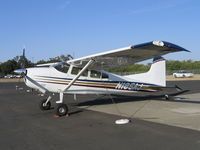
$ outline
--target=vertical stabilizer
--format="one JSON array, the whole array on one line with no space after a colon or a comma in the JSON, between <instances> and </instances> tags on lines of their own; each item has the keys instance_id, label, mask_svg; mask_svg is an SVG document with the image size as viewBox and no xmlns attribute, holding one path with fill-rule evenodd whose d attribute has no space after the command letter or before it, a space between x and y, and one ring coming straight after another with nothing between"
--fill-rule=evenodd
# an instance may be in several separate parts
<instances>
[{"instance_id":1,"label":"vertical stabilizer","mask_svg":"<svg viewBox=\"0 0 200 150\"><path fill-rule=\"evenodd\" d=\"M156 57L158 58L154 58L153 63L151 66L151 67L148 73L149 73L149 77L151 82L158 85L165 86L166 86L166 60L162 57Z\"/></svg>"},{"instance_id":2,"label":"vertical stabilizer","mask_svg":"<svg viewBox=\"0 0 200 150\"><path fill-rule=\"evenodd\" d=\"M126 77L131 79L132 80L136 80L147 83L154 84L161 86L166 86L166 60L162 57L157 57L153 59L153 64L151 66L150 70L148 72L144 73L131 75L125 76Z\"/></svg>"}]
</instances>

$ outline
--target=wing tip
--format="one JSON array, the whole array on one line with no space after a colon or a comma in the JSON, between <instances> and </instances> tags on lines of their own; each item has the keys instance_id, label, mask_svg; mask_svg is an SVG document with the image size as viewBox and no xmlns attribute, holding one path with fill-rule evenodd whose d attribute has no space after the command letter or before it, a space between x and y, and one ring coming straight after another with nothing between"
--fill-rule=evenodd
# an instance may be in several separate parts
<instances>
[{"instance_id":1,"label":"wing tip","mask_svg":"<svg viewBox=\"0 0 200 150\"><path fill-rule=\"evenodd\" d=\"M164 41L162 41L164 44L164 46L171 48L177 49L179 51L192 52L182 47L172 43Z\"/></svg>"},{"instance_id":2,"label":"wing tip","mask_svg":"<svg viewBox=\"0 0 200 150\"><path fill-rule=\"evenodd\" d=\"M188 50L175 44L168 42L160 40L155 40L150 42L149 42L136 45L132 45L131 48L131 49L138 48L144 46L153 45L162 47L167 46L165 47L176 49L177 51L181 51L192 52Z\"/></svg>"}]
</instances>

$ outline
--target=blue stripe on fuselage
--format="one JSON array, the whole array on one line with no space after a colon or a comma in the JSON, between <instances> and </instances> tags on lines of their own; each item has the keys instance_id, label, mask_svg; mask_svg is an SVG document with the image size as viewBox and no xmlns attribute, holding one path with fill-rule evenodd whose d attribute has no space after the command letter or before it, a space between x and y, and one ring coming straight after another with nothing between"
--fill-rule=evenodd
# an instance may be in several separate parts
<instances>
[{"instance_id":1,"label":"blue stripe on fuselage","mask_svg":"<svg viewBox=\"0 0 200 150\"><path fill-rule=\"evenodd\" d=\"M153 84L139 82L135 82L123 81L110 81L100 80L102 81L96 80L90 80L78 79L77 81L91 82L106 83L122 83L120 82L128 83L143 84L144 86L148 86L159 87L157 85ZM39 77L48 78L53 79L57 79L68 80L72 80L72 78L63 78L59 77L45 76L36 76Z\"/></svg>"}]
</instances>

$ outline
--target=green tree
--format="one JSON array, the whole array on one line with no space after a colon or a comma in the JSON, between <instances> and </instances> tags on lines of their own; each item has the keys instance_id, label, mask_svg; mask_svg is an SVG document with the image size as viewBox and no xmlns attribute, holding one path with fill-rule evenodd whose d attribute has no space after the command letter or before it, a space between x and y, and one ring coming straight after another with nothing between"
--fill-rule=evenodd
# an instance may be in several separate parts
<instances>
[{"instance_id":1,"label":"green tree","mask_svg":"<svg viewBox=\"0 0 200 150\"><path fill-rule=\"evenodd\" d=\"M11 60L9 60L3 63L2 62L0 66L1 70L0 68L1 72L1 74L5 75L10 74L12 74L14 70L18 68L18 66L17 62L13 59Z\"/></svg>"},{"instance_id":2,"label":"green tree","mask_svg":"<svg viewBox=\"0 0 200 150\"><path fill-rule=\"evenodd\" d=\"M14 60L17 62L18 68L24 68L33 67L34 65L32 62L25 57L21 56L17 56L13 58L15 59Z\"/></svg>"}]
</instances>

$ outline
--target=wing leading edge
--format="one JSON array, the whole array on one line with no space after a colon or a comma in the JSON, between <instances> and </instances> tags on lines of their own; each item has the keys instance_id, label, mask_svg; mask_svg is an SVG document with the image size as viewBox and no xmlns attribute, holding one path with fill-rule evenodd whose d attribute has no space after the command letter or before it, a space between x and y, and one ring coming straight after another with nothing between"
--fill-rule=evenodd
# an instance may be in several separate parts
<instances>
[{"instance_id":1,"label":"wing leading edge","mask_svg":"<svg viewBox=\"0 0 200 150\"><path fill-rule=\"evenodd\" d=\"M164 55L169 53L182 51L191 52L177 45L168 42L162 41L151 41L153 42L149 42L137 45L127 47L96 54L71 60L68 61L69 64L73 64L79 66L84 66L90 59L94 59L95 61L94 65L90 66L93 68L97 69L108 68L112 68L122 66L130 65L139 62L149 59Z\"/></svg>"}]
</instances>

